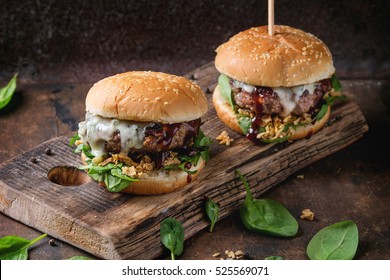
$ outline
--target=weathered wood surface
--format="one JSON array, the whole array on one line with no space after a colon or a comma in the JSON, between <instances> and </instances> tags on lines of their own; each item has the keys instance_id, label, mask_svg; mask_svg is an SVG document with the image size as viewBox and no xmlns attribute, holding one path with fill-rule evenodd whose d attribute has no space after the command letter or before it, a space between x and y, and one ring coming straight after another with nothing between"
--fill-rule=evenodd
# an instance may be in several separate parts
<instances>
[{"instance_id":1,"label":"weathered wood surface","mask_svg":"<svg viewBox=\"0 0 390 280\"><path fill-rule=\"evenodd\" d=\"M186 239L190 238L210 224L204 214L203 199L207 195L220 204L220 218L226 217L236 211L243 201L245 194L243 187L234 174L234 169L240 169L247 177L255 196L258 196L285 179L298 170L349 145L361 137L368 129L364 116L355 102L349 101L335 107L328 126L310 138L292 143L274 144L255 146L243 137L228 130L234 139L233 146L219 145L215 140L212 146L212 158L197 180L184 189L171 194L147 197L109 193L92 181L80 186L63 186L54 184L46 176L50 169L57 166L80 166L80 160L67 145L69 137L63 136L48 141L17 157L3 163L0 168L0 211L11 217L102 258L111 259L147 259L159 257L163 251L159 238L159 224L165 217L175 217L184 224ZM210 63L188 75L207 91L214 89L217 73ZM210 102L210 110L203 120L202 130L214 139L226 127L216 117L214 110ZM54 155L46 155L44 150L49 147ZM30 162L32 157L36 157L37 163ZM210 101L212 94L207 94Z\"/></svg>"}]
</instances>

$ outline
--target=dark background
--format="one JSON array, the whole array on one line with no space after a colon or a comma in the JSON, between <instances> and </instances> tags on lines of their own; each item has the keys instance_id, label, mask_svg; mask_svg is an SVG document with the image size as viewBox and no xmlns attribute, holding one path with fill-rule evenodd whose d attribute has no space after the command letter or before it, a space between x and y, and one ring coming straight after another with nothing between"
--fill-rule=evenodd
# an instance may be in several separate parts
<instances>
[{"instance_id":1,"label":"dark background","mask_svg":"<svg viewBox=\"0 0 390 280\"><path fill-rule=\"evenodd\" d=\"M109 75L132 70L151 70L183 75L214 59L216 47L238 32L254 26L267 25L267 0L212 0L182 1L176 0L80 1L28 0L22 1L0 0L0 87L15 73L19 73L18 89L10 104L0 112L0 163L31 149L42 142L75 130L84 113L84 97L93 82ZM183 259L198 259L213 258L212 254L217 251L223 255L225 249L240 249L253 258L261 259L269 255L280 255L288 259L306 259L305 246L315 231L328 224L345 219L354 219L362 231L356 259L389 259L389 232L388 203L390 195L390 151L387 136L390 126L390 1L357 0L353 1L275 0L275 23L293 26L314 34L325 42L332 52L337 72L343 83L343 88L359 105L366 117L370 130L362 139L348 147L305 168L297 174L305 174L305 180L297 179L295 174L264 195L291 207L296 215L306 205L312 205L318 218L313 222L299 221L305 233L298 238L284 240L267 238L247 231L242 225L237 212L218 223L212 235L205 230L186 243ZM52 247L46 242L30 252L30 259L61 259L82 253L57 239L57 247ZM1 235L18 235L33 240L39 233L1 214L0 219Z\"/></svg>"},{"instance_id":2,"label":"dark background","mask_svg":"<svg viewBox=\"0 0 390 280\"><path fill-rule=\"evenodd\" d=\"M176 74L184 74L201 65L214 59L216 47L236 33L250 27L267 24L267 0L223 0L205 1L160 0L152 1L141 0L81 1L56 1L52 0L26 1L0 0L0 80L7 80L15 72L20 73L19 80L25 83L58 82L93 82L111 74L131 70L149 70L170 72ZM289 1L275 0L275 23L293 26L314 34L324 41L329 47L333 55L338 74L343 79L382 79L390 77L390 34L389 30L390 1L345 0L333 1Z\"/></svg>"}]
</instances>

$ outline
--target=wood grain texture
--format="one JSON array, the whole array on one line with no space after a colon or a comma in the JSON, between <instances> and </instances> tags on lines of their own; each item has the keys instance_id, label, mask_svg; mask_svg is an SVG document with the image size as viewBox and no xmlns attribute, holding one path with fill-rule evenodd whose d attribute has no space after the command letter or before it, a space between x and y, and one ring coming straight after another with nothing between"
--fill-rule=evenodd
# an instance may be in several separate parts
<instances>
[{"instance_id":1,"label":"wood grain texture","mask_svg":"<svg viewBox=\"0 0 390 280\"><path fill-rule=\"evenodd\" d=\"M204 210L204 197L208 196L220 204L220 218L226 217L239 208L245 196L244 188L233 173L238 168L246 176L256 197L284 180L290 175L300 169L349 145L361 137L368 129L365 119L357 104L352 101L348 101L335 106L328 125L310 138L291 143L271 144L256 146L241 136L226 128L216 115L211 103L211 94L207 94L209 101L209 112L203 119L202 130L213 139L224 129L235 139L232 146L219 145L215 140L211 148L211 159L196 181L185 188L174 193L157 196L134 196L122 194L110 193L92 181L79 186L63 186L52 183L47 177L48 171L57 166L79 166L81 162L68 146L69 134L45 142L21 155L5 162L0 167L0 211L11 217L102 258L109 259L149 259L159 257L163 252L159 234L159 224L165 217L175 217L183 223L186 240L209 225ZM206 92L213 91L218 74L212 64L208 64L189 74ZM45 148L53 150L53 155L45 155ZM30 161L32 157L36 157L37 163Z\"/></svg>"}]
</instances>

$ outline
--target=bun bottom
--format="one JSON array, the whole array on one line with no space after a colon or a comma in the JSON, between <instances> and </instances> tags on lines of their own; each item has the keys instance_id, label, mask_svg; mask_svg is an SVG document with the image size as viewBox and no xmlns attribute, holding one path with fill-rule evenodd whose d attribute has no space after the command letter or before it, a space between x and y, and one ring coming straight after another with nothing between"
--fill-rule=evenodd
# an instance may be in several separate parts
<instances>
[{"instance_id":1,"label":"bun bottom","mask_svg":"<svg viewBox=\"0 0 390 280\"><path fill-rule=\"evenodd\" d=\"M138 181L131 184L125 189L120 192L141 195L155 195L173 192L184 187L196 179L200 171L205 167L205 163L201 157L196 166L193 166L188 170L193 171L198 171L194 174L188 174L187 172L180 170L161 170L144 174Z\"/></svg>"},{"instance_id":2,"label":"bun bottom","mask_svg":"<svg viewBox=\"0 0 390 280\"><path fill-rule=\"evenodd\" d=\"M214 107L220 120L222 121L229 127L233 130L239 133L244 134L241 129L238 123L237 117L235 113L232 109L230 104L223 98L219 89L219 86L217 85L214 90L213 95L213 101ZM320 130L326 123L330 117L331 110L329 105L328 109L325 115L318 121L313 124L306 125L304 126L300 126L296 128L293 134L288 140L296 140L308 137Z\"/></svg>"},{"instance_id":3,"label":"bun bottom","mask_svg":"<svg viewBox=\"0 0 390 280\"><path fill-rule=\"evenodd\" d=\"M201 157L196 166L192 166L188 171L198 171L194 174L188 174L187 172L180 170L162 170L154 171L147 173L143 174L139 179L139 181L133 182L126 188L119 192L124 193L140 195L157 195L172 192L182 188L190 183L196 179L199 173L205 166L205 162ZM85 163L86 157L82 152L81 157L83 164L87 164ZM99 185L106 187L104 182L99 182Z\"/></svg>"}]
</instances>

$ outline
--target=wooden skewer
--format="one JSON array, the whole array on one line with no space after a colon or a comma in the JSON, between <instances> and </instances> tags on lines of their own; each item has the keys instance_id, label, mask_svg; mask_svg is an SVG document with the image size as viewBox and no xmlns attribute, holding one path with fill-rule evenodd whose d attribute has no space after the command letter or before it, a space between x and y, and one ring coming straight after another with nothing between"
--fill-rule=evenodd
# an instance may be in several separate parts
<instances>
[{"instance_id":1,"label":"wooden skewer","mask_svg":"<svg viewBox=\"0 0 390 280\"><path fill-rule=\"evenodd\" d=\"M274 0L268 0L268 34L271 36L275 35L274 34Z\"/></svg>"}]
</instances>

